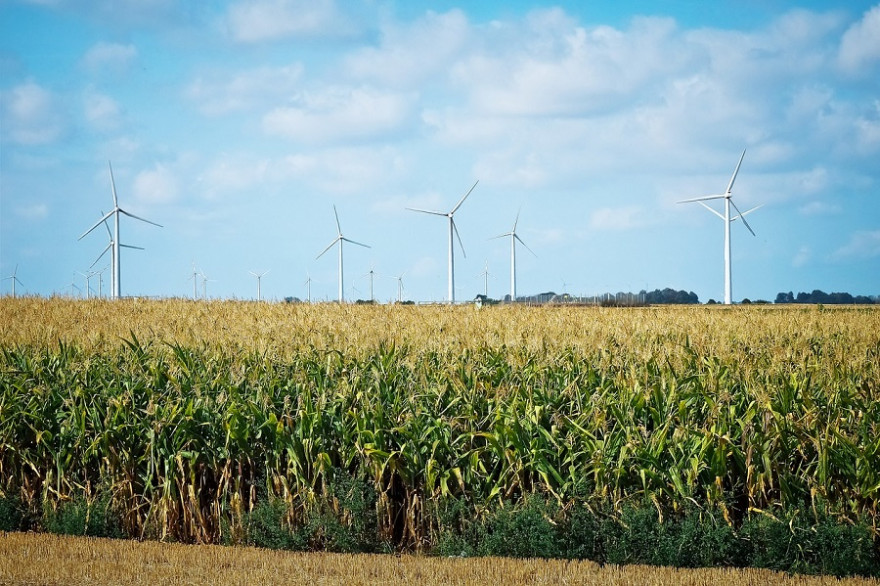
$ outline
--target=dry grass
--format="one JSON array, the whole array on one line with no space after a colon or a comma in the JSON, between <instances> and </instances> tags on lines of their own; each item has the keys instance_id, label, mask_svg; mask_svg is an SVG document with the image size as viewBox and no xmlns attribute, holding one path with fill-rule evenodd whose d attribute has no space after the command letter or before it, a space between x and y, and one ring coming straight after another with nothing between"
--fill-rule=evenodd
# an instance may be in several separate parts
<instances>
[{"instance_id":1,"label":"dry grass","mask_svg":"<svg viewBox=\"0 0 880 586\"><path fill-rule=\"evenodd\" d=\"M436 557L289 553L241 547L198 546L18 533L0 534L0 584L32 584L74 586L82 584L225 584L362 585L419 585L439 584L458 585L508 584L654 585L732 586L736 585L803 586L837 585L846 586L877 586L880 581L869 579L793 576L762 570L709 569L685 570L639 566L601 567L587 561L521 560L490 558L452 559Z\"/></svg>"}]
</instances>

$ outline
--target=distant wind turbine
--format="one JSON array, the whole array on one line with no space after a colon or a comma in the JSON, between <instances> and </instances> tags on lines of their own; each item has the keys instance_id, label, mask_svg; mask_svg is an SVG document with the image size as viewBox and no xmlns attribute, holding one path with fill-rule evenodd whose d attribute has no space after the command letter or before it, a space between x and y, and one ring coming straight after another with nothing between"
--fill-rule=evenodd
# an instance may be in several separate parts
<instances>
[{"instance_id":1,"label":"distant wind turbine","mask_svg":"<svg viewBox=\"0 0 880 586\"><path fill-rule=\"evenodd\" d=\"M304 283L307 287L307 295L308 303L311 304L311 286L312 280L311 276L307 274L307 278L305 282Z\"/></svg>"},{"instance_id":2,"label":"distant wind turbine","mask_svg":"<svg viewBox=\"0 0 880 586\"><path fill-rule=\"evenodd\" d=\"M88 230L80 236L78 240L80 240L112 216L114 217L114 230L115 234L111 237L111 244L113 252L112 257L112 298L117 299L121 296L121 284L120 279L121 275L120 240L120 213L135 219L160 227L161 225L130 213L120 207L118 201L112 169L112 165L108 162L114 206L112 210L105 215Z\"/></svg>"},{"instance_id":3,"label":"distant wind turbine","mask_svg":"<svg viewBox=\"0 0 880 586\"><path fill-rule=\"evenodd\" d=\"M207 275L202 271L200 271L199 274L202 278L203 292L203 299L207 300L207 285L206 285L208 281L214 282L214 279L209 279Z\"/></svg>"},{"instance_id":4,"label":"distant wind turbine","mask_svg":"<svg viewBox=\"0 0 880 586\"><path fill-rule=\"evenodd\" d=\"M732 301L731 241L730 224L740 218L746 227L755 237L755 233L749 225L744 216L760 208L763 204L752 208L742 213L732 200L732 189L746 151L744 149L724 194L712 195L683 200L676 203L697 202L724 221L725 226L724 247L725 271L724 303L730 305ZM724 215L703 202L715 199L724 199ZM735 209L738 215L731 217L730 206Z\"/></svg>"},{"instance_id":5,"label":"distant wind turbine","mask_svg":"<svg viewBox=\"0 0 880 586\"><path fill-rule=\"evenodd\" d=\"M316 258L320 258L331 248L338 243L339 244L338 259L338 299L339 303L344 303L344 283L343 260L343 243L348 242L366 248L370 248L370 246L357 242L343 236L339 220L337 211L334 204L333 208L337 227L337 236Z\"/></svg>"},{"instance_id":6,"label":"distant wind turbine","mask_svg":"<svg viewBox=\"0 0 880 586\"><path fill-rule=\"evenodd\" d=\"M393 278L397 279L398 287L398 296L397 300L398 304L402 303L402 297L404 289L403 284L403 277L405 274L405 272Z\"/></svg>"},{"instance_id":7,"label":"distant wind turbine","mask_svg":"<svg viewBox=\"0 0 880 586\"><path fill-rule=\"evenodd\" d=\"M370 302L374 302L375 298L374 297L374 290L373 286L374 282L374 278L376 274L372 265L370 271L362 276L369 277L370 287Z\"/></svg>"},{"instance_id":8,"label":"distant wind turbine","mask_svg":"<svg viewBox=\"0 0 880 586\"><path fill-rule=\"evenodd\" d=\"M518 241L530 252L537 257L537 256L525 243L516 232L519 216L518 212L512 229L511 231L495 237L498 238L510 237L510 255L511 262L510 285L510 295L511 303L516 303L516 242Z\"/></svg>"},{"instance_id":9,"label":"distant wind turbine","mask_svg":"<svg viewBox=\"0 0 880 586\"><path fill-rule=\"evenodd\" d=\"M193 284L193 298L194 300L198 298L197 293L197 287L198 277L199 273L194 263L193 262L192 269L192 275L186 280L192 280Z\"/></svg>"},{"instance_id":10,"label":"distant wind turbine","mask_svg":"<svg viewBox=\"0 0 880 586\"><path fill-rule=\"evenodd\" d=\"M111 252L111 298L115 290L114 281L115 266L116 250L114 246L114 240L113 235L105 219L103 223L108 234L109 243L108 244L95 260L89 268L92 269L101 259L109 249ZM120 247L130 248L131 249L144 250L144 248L132 245L120 244ZM101 289L102 277L99 280L99 290ZM103 210L101 210L102 217L104 215ZM101 271L102 274L106 268Z\"/></svg>"},{"instance_id":11,"label":"distant wind turbine","mask_svg":"<svg viewBox=\"0 0 880 586\"><path fill-rule=\"evenodd\" d=\"M271 270L266 270L265 272L259 273L253 271L249 271L251 275L255 276L257 280L257 300L261 302L261 278L267 274Z\"/></svg>"},{"instance_id":12,"label":"distant wind turbine","mask_svg":"<svg viewBox=\"0 0 880 586\"><path fill-rule=\"evenodd\" d=\"M17 271L18 265L16 265L14 270L12 274L8 276L3 278L3 280L12 280L12 297L15 298L16 296L16 283L23 285L17 277Z\"/></svg>"},{"instance_id":13,"label":"distant wind turbine","mask_svg":"<svg viewBox=\"0 0 880 586\"><path fill-rule=\"evenodd\" d=\"M448 299L449 303L455 303L454 266L454 255L453 234L457 238L464 257L466 256L461 239L454 221L454 215L474 189L479 181L478 179L474 184L455 206L447 213L436 211L413 208L405 208L409 210L434 215L447 217L449 221L448 256Z\"/></svg>"},{"instance_id":14,"label":"distant wind turbine","mask_svg":"<svg viewBox=\"0 0 880 586\"><path fill-rule=\"evenodd\" d=\"M485 267L483 271L478 276L484 277L485 281L484 286L484 295L488 300L488 284L490 273L488 267L488 261L486 261Z\"/></svg>"}]
</instances>

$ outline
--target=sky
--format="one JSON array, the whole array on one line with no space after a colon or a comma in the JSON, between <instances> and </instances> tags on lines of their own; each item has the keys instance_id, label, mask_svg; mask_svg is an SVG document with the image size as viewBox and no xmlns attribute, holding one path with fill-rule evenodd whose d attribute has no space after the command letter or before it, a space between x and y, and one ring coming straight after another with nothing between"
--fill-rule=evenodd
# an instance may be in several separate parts
<instances>
[{"instance_id":1,"label":"sky","mask_svg":"<svg viewBox=\"0 0 880 586\"><path fill-rule=\"evenodd\" d=\"M0 270L3 294L10 294L14 271L19 295L85 294L85 273L109 242L103 229L77 239L113 206L108 163L112 165L120 207L161 227L122 217L120 243L144 248L121 250L122 295L192 297L195 266L199 293L212 298L256 299L258 272L263 299L336 299L338 274L336 248L316 258L336 237L335 205L344 236L371 247L345 246L345 297L370 298L385 302L396 298L401 274L405 299L427 302L447 299L448 220L411 211L407 207L447 212L479 181L454 216L466 257L456 243L456 299L467 300L484 291L487 267L489 297L500 298L510 291L510 240L502 237L518 221L517 286L519 296L549 291L579 295L672 288L696 292L701 301L724 298L724 222L699 205L678 200L724 192L742 152L747 151L731 194L739 210L763 206L746 217L754 237L739 220L731 223L733 299L770 299L784 291L844 291L864 295L880 295L880 3L873 1L696 0L599 2L340 0L240 0L197 2L166 0L0 0ZM110 269L101 274L101 293L109 293ZM91 270L110 265L106 254Z\"/></svg>"}]
</instances>

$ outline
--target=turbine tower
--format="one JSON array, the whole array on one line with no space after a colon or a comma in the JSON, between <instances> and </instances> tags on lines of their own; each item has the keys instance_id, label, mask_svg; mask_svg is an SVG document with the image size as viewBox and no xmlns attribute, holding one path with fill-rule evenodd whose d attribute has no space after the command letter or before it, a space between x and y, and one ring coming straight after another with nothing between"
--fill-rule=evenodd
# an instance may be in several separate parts
<instances>
[{"instance_id":1,"label":"turbine tower","mask_svg":"<svg viewBox=\"0 0 880 586\"><path fill-rule=\"evenodd\" d=\"M409 210L434 215L447 217L449 221L448 256L448 302L454 304L455 302L454 267L454 256L453 233L458 240L460 246L464 257L466 256L461 239L454 221L454 215L470 194L474 189L479 181L478 179L474 184L455 206L451 211L447 213L436 211L413 208L405 208Z\"/></svg>"},{"instance_id":2,"label":"turbine tower","mask_svg":"<svg viewBox=\"0 0 880 586\"><path fill-rule=\"evenodd\" d=\"M257 292L258 296L256 300L261 301L261 278L267 274L271 270L266 270L265 272L259 273L253 271L249 271L251 275L255 276L257 280Z\"/></svg>"},{"instance_id":3,"label":"turbine tower","mask_svg":"<svg viewBox=\"0 0 880 586\"><path fill-rule=\"evenodd\" d=\"M510 237L511 272L510 281L510 297L511 303L516 303L516 242L518 241L530 252L537 257L537 256L525 243L516 232L519 215L518 211L512 230L510 232L494 237L495 239L507 237Z\"/></svg>"},{"instance_id":4,"label":"turbine tower","mask_svg":"<svg viewBox=\"0 0 880 586\"><path fill-rule=\"evenodd\" d=\"M114 208L106 214L88 230L80 236L78 240L80 240L112 216L114 217L114 230L115 234L111 236L112 256L112 298L117 299L121 296L121 289L120 276L121 272L120 245L120 213L135 219L160 227L161 225L130 213L119 206L112 169L112 165L108 162Z\"/></svg>"},{"instance_id":5,"label":"turbine tower","mask_svg":"<svg viewBox=\"0 0 880 586\"><path fill-rule=\"evenodd\" d=\"M23 285L17 277L17 271L18 265L16 265L14 271L10 276L4 277L3 281L4 280L12 280L12 297L15 298L16 296L16 282Z\"/></svg>"},{"instance_id":6,"label":"turbine tower","mask_svg":"<svg viewBox=\"0 0 880 586\"><path fill-rule=\"evenodd\" d=\"M752 208L742 213L732 200L732 189L746 151L744 149L724 194L711 195L683 200L676 203L684 203L697 202L724 221L725 230L724 239L725 278L724 295L724 304L730 305L732 301L731 241L730 224L740 218L746 227L755 237L755 233L749 225L744 216L760 208L763 204ZM724 214L719 212L703 202L717 199L724 199ZM731 205L736 211L738 215L731 217Z\"/></svg>"},{"instance_id":7,"label":"turbine tower","mask_svg":"<svg viewBox=\"0 0 880 586\"><path fill-rule=\"evenodd\" d=\"M339 276L338 283L338 299L339 303L344 303L344 283L343 260L343 243L346 242L367 248L370 248L370 246L357 242L343 236L339 220L337 211L334 204L333 208L337 227L337 236L316 258L320 258L337 243L339 244L338 259L338 272Z\"/></svg>"},{"instance_id":8,"label":"turbine tower","mask_svg":"<svg viewBox=\"0 0 880 586\"><path fill-rule=\"evenodd\" d=\"M308 303L311 304L311 284L313 280L309 274L307 274L307 278L305 282L304 283L307 287L307 295Z\"/></svg>"},{"instance_id":9,"label":"turbine tower","mask_svg":"<svg viewBox=\"0 0 880 586\"><path fill-rule=\"evenodd\" d=\"M403 277L406 273L405 272L393 278L397 279L398 289L398 296L397 300L398 304L402 304L402 297L404 289L403 284Z\"/></svg>"}]
</instances>

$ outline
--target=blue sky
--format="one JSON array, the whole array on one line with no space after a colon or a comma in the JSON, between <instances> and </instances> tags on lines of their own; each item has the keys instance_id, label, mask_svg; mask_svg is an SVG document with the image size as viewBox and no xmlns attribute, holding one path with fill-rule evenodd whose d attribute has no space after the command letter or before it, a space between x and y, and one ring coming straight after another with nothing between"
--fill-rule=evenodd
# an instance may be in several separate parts
<instances>
[{"instance_id":1,"label":"blue sky","mask_svg":"<svg viewBox=\"0 0 880 586\"><path fill-rule=\"evenodd\" d=\"M0 0L0 273L7 278L17 267L18 291L33 294L69 293L108 242L104 232L76 239L113 205L106 163L112 161L121 207L165 226L159 229L124 217L121 242L146 249L122 251L123 295L192 296L192 264L207 275L209 297L255 298L257 282L248 271L270 271L262 280L263 298L306 297L309 275L313 299L336 298L336 254L315 258L336 236L332 205L337 207L345 236L372 248L345 247L346 297L368 298L371 266L377 300L395 299L401 273L407 299L436 302L446 298L447 231L443 219L406 211L406 207L450 210L477 179L479 184L455 216L467 256L456 250L456 298L466 300L483 291L482 269L489 265L489 296L502 297L509 289L509 241L492 237L509 231L519 211L518 234L537 255L518 249L518 294L553 291L587 295L668 287L695 291L702 301L723 297L723 222L697 204L677 205L677 200L724 191L742 150L748 149L732 195L740 209L764 205L747 218L757 236L732 223L734 298L773 299L779 291L821 290L880 295L880 4L873 2L694 1L593 3L256 0L187 3L169 0Z\"/></svg>"}]
</instances>

